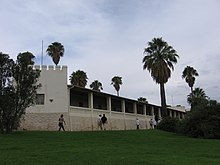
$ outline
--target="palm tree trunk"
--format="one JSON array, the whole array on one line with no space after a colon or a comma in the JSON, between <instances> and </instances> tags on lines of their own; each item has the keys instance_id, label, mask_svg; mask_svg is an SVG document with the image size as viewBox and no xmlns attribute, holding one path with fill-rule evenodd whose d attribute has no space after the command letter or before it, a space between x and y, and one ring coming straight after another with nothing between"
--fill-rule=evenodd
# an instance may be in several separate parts
<instances>
[{"instance_id":1,"label":"palm tree trunk","mask_svg":"<svg viewBox=\"0 0 220 165\"><path fill-rule=\"evenodd\" d=\"M190 111L191 110L193 109L194 99L193 87L191 87L192 100L191 105Z\"/></svg>"},{"instance_id":2,"label":"palm tree trunk","mask_svg":"<svg viewBox=\"0 0 220 165\"><path fill-rule=\"evenodd\" d=\"M117 96L119 96L119 91L117 91Z\"/></svg>"},{"instance_id":3,"label":"palm tree trunk","mask_svg":"<svg viewBox=\"0 0 220 165\"><path fill-rule=\"evenodd\" d=\"M167 108L166 103L165 90L164 83L160 83L160 89L161 101L162 113L162 117L166 117L167 115Z\"/></svg>"}]
</instances>

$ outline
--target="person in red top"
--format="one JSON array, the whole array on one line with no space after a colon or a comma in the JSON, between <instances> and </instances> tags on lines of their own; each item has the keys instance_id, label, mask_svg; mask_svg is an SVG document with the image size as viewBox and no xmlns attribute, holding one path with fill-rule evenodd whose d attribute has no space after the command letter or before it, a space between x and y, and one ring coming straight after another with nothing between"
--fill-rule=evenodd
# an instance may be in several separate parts
<instances>
[{"instance_id":1,"label":"person in red top","mask_svg":"<svg viewBox=\"0 0 220 165\"><path fill-rule=\"evenodd\" d=\"M59 125L59 132L62 128L63 131L65 131L64 124L66 124L64 118L62 113L61 115L58 121L59 121L58 127Z\"/></svg>"}]
</instances>

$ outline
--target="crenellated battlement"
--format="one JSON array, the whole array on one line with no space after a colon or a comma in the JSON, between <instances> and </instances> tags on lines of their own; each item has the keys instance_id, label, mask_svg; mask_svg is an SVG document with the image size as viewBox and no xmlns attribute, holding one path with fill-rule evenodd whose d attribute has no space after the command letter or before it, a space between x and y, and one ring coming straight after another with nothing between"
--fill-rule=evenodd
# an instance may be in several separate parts
<instances>
[{"instance_id":1,"label":"crenellated battlement","mask_svg":"<svg viewBox=\"0 0 220 165\"><path fill-rule=\"evenodd\" d=\"M63 86L63 88L66 88L67 84L67 66L63 66L57 65L59 66L49 65L35 65L34 64L33 69L37 69L40 70L40 74L39 81L42 85L46 84L44 85L50 84L51 87L53 83L55 89L58 86Z\"/></svg>"},{"instance_id":2,"label":"crenellated battlement","mask_svg":"<svg viewBox=\"0 0 220 165\"><path fill-rule=\"evenodd\" d=\"M41 84L41 87L37 89L37 93L42 95L44 103L33 110L34 111L47 113L50 112L66 112L68 109L68 105L67 76L67 66L63 66L45 65L36 65L32 66L36 71L36 69L40 70L40 75L38 81L39 84Z\"/></svg>"},{"instance_id":3,"label":"crenellated battlement","mask_svg":"<svg viewBox=\"0 0 220 165\"><path fill-rule=\"evenodd\" d=\"M67 66L64 65L64 66L57 65L59 66L51 65L35 65L34 64L33 69L45 70L52 71L67 71Z\"/></svg>"}]
</instances>

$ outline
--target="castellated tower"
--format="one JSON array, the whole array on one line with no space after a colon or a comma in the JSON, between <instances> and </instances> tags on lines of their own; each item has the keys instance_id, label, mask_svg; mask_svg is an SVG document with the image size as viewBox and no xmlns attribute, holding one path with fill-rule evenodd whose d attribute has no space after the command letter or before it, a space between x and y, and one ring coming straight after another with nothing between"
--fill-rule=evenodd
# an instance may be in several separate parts
<instances>
[{"instance_id":1,"label":"castellated tower","mask_svg":"<svg viewBox=\"0 0 220 165\"><path fill-rule=\"evenodd\" d=\"M46 65L40 66L41 65L37 65L33 66L34 69L38 69L41 71L40 74L39 81L38 81L41 85L41 86L37 91L37 97L36 104L26 109L26 114L21 126L25 129L29 129L34 130L32 129L41 130L56 130L57 128L57 122L60 115L61 114L63 114L66 121L66 123L68 123L67 118L68 120L68 109L69 101L67 83L67 66L55 66L51 65L47 66Z\"/></svg>"}]
</instances>

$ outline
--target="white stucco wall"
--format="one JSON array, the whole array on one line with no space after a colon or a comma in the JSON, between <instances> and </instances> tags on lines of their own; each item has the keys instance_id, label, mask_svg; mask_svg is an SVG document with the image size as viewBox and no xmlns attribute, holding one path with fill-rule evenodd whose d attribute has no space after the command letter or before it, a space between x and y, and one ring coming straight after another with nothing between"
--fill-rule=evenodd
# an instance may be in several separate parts
<instances>
[{"instance_id":1,"label":"white stucco wall","mask_svg":"<svg viewBox=\"0 0 220 165\"><path fill-rule=\"evenodd\" d=\"M37 65L33 67L41 70L39 81L42 85L38 90L37 94L45 94L45 96L44 105L35 105L27 109L26 112L43 113L57 113L68 112L69 99L67 85L67 66L51 66L53 65L47 66L43 65L42 67Z\"/></svg>"},{"instance_id":2,"label":"white stucco wall","mask_svg":"<svg viewBox=\"0 0 220 165\"><path fill-rule=\"evenodd\" d=\"M43 105L34 105L26 109L26 114L21 122L21 129L30 130L57 130L58 128L58 119L61 113L62 115L63 113L66 123L67 123L66 128L66 130L70 130L69 123L68 107L69 103L69 99L67 85L67 66L41 66L37 65L33 67L36 69L40 69L41 70L40 77L38 83L41 83L42 86L38 89L37 93L40 94L44 94L45 96Z\"/></svg>"},{"instance_id":3,"label":"white stucco wall","mask_svg":"<svg viewBox=\"0 0 220 165\"><path fill-rule=\"evenodd\" d=\"M136 129L136 119L138 118L140 121L140 129L150 129L149 122L152 117L153 116L143 115L133 114L120 112L116 112L107 110L101 110L88 108L78 107L71 106L70 109L69 116L70 114L70 130L72 131L99 130L97 123L97 119L99 114L105 114L108 120L108 122L106 125L106 130L132 130Z\"/></svg>"}]
</instances>

